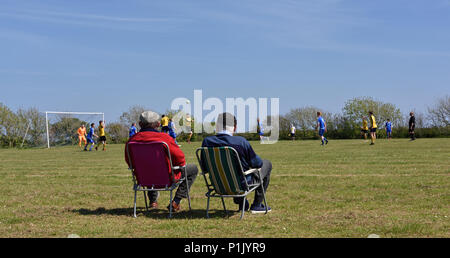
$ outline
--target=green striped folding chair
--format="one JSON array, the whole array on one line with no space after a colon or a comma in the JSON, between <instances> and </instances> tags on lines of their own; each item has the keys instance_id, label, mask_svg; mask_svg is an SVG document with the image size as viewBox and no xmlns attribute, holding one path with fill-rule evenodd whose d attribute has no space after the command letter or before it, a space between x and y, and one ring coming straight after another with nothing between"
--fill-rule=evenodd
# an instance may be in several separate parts
<instances>
[{"instance_id":1,"label":"green striped folding chair","mask_svg":"<svg viewBox=\"0 0 450 258\"><path fill-rule=\"evenodd\" d=\"M244 217L246 196L255 190L260 186L263 190L263 195L267 214L267 205L260 172L260 169L251 169L247 171L243 170L238 153L234 148L225 146L226 147L204 147L196 149L196 155L202 171L206 183L207 189L206 195L208 198L206 216L209 217L209 205L211 196L221 198L224 210L227 214L224 198L229 197L243 197L241 220ZM247 183L246 176L253 174L253 182Z\"/></svg>"}]
</instances>

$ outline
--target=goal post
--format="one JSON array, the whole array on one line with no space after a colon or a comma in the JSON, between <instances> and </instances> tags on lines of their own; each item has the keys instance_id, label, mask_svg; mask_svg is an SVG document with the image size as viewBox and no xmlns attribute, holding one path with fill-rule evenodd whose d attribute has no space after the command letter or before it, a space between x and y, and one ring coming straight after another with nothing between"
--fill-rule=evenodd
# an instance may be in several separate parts
<instances>
[{"instance_id":1,"label":"goal post","mask_svg":"<svg viewBox=\"0 0 450 258\"><path fill-rule=\"evenodd\" d=\"M106 121L104 119L104 113L102 112L69 112L51 111L45 111L46 131L47 144L47 148L50 148L50 141L49 124L49 120L48 116L49 114L66 115L101 115L102 117L102 121Z\"/></svg>"}]
</instances>

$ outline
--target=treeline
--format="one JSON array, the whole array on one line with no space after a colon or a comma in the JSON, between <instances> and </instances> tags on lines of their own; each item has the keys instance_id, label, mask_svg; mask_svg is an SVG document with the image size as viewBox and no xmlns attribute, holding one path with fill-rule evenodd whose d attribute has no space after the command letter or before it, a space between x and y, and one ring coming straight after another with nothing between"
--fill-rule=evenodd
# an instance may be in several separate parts
<instances>
[{"instance_id":1,"label":"treeline","mask_svg":"<svg viewBox=\"0 0 450 258\"><path fill-rule=\"evenodd\" d=\"M377 101L369 97L360 97L348 100L340 113L332 113L317 107L310 106L296 109L292 109L286 114L280 117L280 139L285 140L290 139L289 133L292 124L296 127L296 139L314 139L318 137L315 128L317 119L316 112L321 111L327 124L327 137L334 139L356 139L361 138L362 117L368 117L368 112L373 110L378 126L377 136L386 138L385 125L389 118L393 126L393 137L398 138L405 138L409 137L409 113L414 111L416 123L416 137L430 138L435 137L450 137L450 96L439 99L433 106L429 106L426 113L415 112L414 110L409 110L403 113L394 104Z\"/></svg>"},{"instance_id":2,"label":"treeline","mask_svg":"<svg viewBox=\"0 0 450 258\"><path fill-rule=\"evenodd\" d=\"M296 139L317 139L317 133L315 129L317 119L316 112L321 111L327 123L328 130L327 137L333 139L356 139L361 137L362 118L368 115L368 111L373 111L375 115L379 129L377 133L378 137L385 137L384 125L389 118L393 124L393 138L409 138L408 128L409 112L415 110L408 110L403 113L394 104L381 102L368 97L359 97L347 101L340 113L327 112L319 107L310 106L292 109L287 113L279 117L279 140L290 140L290 129L292 125L296 127ZM14 111L0 102L0 147L42 147L46 145L46 132L45 115L39 112L37 108L21 109ZM416 137L450 137L450 96L445 96L429 107L425 113L415 112L416 122ZM60 116L56 122L49 124L49 133L52 146L59 145L69 145L76 144L78 140L76 133L77 128L83 123L88 126L89 122L70 116ZM128 139L128 131L131 124L138 121L139 115L146 110L144 107L137 105L122 113L118 121L106 124L106 135L109 143L125 143ZM191 141L201 141L210 134L202 133L192 135ZM259 136L255 133L239 133L249 140L259 140ZM177 136L177 141L181 142L185 141L189 135L182 133ZM175 111L167 111L167 116L172 117ZM194 122L192 127L203 126ZM266 121L270 125L272 119L268 117Z\"/></svg>"}]
</instances>

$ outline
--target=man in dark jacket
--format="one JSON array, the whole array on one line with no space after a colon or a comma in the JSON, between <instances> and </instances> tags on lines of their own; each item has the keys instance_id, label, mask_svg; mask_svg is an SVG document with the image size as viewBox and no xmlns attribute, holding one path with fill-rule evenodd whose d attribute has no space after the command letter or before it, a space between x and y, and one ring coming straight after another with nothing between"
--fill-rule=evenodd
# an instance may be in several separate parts
<instances>
[{"instance_id":1,"label":"man in dark jacket","mask_svg":"<svg viewBox=\"0 0 450 258\"><path fill-rule=\"evenodd\" d=\"M216 135L208 137L203 140L202 147L219 147L226 146L233 147L238 152L242 166L245 171L251 168L261 168L261 175L263 179L263 186L265 192L268 188L272 166L271 162L267 160L262 160L254 151L251 145L245 138L238 136L232 136L236 131L237 125L237 121L233 114L227 113L223 113L218 116L216 124ZM251 213L265 213L266 211L263 203L263 192L261 188L255 189L255 196L254 201L250 208ZM239 209L242 209L242 198L235 198L234 202L240 206ZM247 200L244 209L249 210L249 204ZM270 207L267 207L268 211L272 211Z\"/></svg>"}]
</instances>

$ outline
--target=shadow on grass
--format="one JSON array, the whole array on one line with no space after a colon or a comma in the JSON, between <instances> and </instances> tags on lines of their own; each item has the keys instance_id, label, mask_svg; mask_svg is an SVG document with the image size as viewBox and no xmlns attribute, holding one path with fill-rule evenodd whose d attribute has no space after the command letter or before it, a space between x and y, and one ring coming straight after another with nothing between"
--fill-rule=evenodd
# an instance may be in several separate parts
<instances>
[{"instance_id":1,"label":"shadow on grass","mask_svg":"<svg viewBox=\"0 0 450 258\"><path fill-rule=\"evenodd\" d=\"M95 216L108 215L133 217L133 208L120 208L108 209L101 207L95 209L83 209L85 208L70 210L71 212L76 213L87 216ZM175 213L173 211L171 219L206 219L206 209L194 209L190 210L186 207L185 209ZM149 209L148 211L144 208L139 208L138 206L136 213L138 217L143 216L155 219L169 219L169 213L167 209ZM236 216L240 216L240 212L236 210L228 210L227 214L224 210L219 210L209 209L209 218L228 218Z\"/></svg>"}]
</instances>

